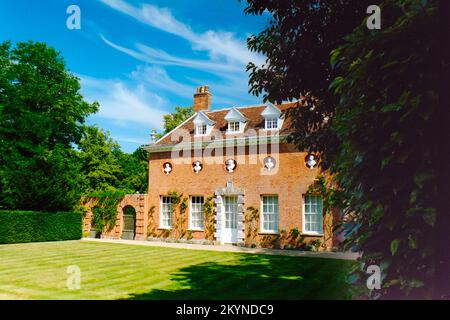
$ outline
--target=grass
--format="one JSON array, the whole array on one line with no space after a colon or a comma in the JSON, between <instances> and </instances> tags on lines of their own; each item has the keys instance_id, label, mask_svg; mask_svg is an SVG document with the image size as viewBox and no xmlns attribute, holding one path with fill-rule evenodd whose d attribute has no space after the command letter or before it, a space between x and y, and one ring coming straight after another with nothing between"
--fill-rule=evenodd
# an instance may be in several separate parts
<instances>
[{"instance_id":1,"label":"grass","mask_svg":"<svg viewBox=\"0 0 450 320\"><path fill-rule=\"evenodd\" d=\"M344 280L353 262L343 260L265 255L193 250L73 241L61 242L0 245L0 299L338 299L349 298L349 287ZM67 266L77 265L81 271L81 290L71 290L67 288Z\"/></svg>"}]
</instances>

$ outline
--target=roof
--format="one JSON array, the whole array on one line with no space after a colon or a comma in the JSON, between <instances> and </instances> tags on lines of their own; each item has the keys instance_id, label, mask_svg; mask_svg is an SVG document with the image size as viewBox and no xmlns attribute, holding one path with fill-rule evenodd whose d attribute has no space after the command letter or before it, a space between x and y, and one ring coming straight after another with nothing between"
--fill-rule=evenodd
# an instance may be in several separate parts
<instances>
[{"instance_id":1,"label":"roof","mask_svg":"<svg viewBox=\"0 0 450 320\"><path fill-rule=\"evenodd\" d=\"M245 131L250 130L254 130L258 133L259 130L264 130L265 124L265 120L262 114L264 110L269 106L267 105L256 105L258 106L240 107L236 107L212 111L200 111L206 115L214 124L214 130L219 130L224 139L229 138L245 136ZM202 138L194 137L194 132L195 126L193 120L195 119L195 115L188 119L183 123L156 142L153 146L166 146L175 145L182 140L178 131L184 130L186 132L191 136L191 142ZM244 133L236 134L226 134L228 123L225 119L226 115L233 109L236 109L248 120L245 124ZM276 131L279 135L285 135L290 133L291 129L289 118L285 118L281 128ZM294 108L299 105L295 102L293 103L288 103L277 105L275 106L284 114L287 109ZM173 134L177 132L176 136L181 139L172 140Z\"/></svg>"}]
</instances>

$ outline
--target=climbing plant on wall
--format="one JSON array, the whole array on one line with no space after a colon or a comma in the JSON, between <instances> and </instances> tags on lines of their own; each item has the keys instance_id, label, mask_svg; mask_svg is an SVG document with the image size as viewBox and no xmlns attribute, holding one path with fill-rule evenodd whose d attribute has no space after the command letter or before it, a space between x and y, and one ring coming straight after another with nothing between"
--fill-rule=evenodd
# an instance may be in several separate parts
<instances>
[{"instance_id":1,"label":"climbing plant on wall","mask_svg":"<svg viewBox=\"0 0 450 320\"><path fill-rule=\"evenodd\" d=\"M214 216L214 200L213 202L214 196L210 196L205 199L204 206L204 215L205 238L209 240L213 240L215 239L214 234L216 232Z\"/></svg>"},{"instance_id":2,"label":"climbing plant on wall","mask_svg":"<svg viewBox=\"0 0 450 320\"><path fill-rule=\"evenodd\" d=\"M187 230L187 217L186 213L188 197L183 197L183 193L180 193L176 191L172 191L167 194L172 198L173 218L173 228L171 233L175 238L179 239L183 238L186 234Z\"/></svg>"},{"instance_id":3,"label":"climbing plant on wall","mask_svg":"<svg viewBox=\"0 0 450 320\"><path fill-rule=\"evenodd\" d=\"M331 239L336 228L342 226L338 223L334 223L332 218L334 210L345 208L345 199L342 191L340 191L336 184L333 182L332 178L327 178L325 175L321 174L316 179L308 188L308 193L322 196L323 212L323 223L325 240L321 244L324 246L326 246L327 241ZM318 247L317 243L313 246Z\"/></svg>"},{"instance_id":4,"label":"climbing plant on wall","mask_svg":"<svg viewBox=\"0 0 450 320\"><path fill-rule=\"evenodd\" d=\"M116 223L117 219L117 209L118 205L125 195L125 192L118 191L114 190L115 191L101 191L92 193L87 197L85 199L86 202L89 202L92 209L92 213L93 225L96 231L100 232L107 231L111 231L114 227Z\"/></svg>"},{"instance_id":5,"label":"climbing plant on wall","mask_svg":"<svg viewBox=\"0 0 450 320\"><path fill-rule=\"evenodd\" d=\"M249 206L245 215L246 235L246 239L248 239L252 245L255 239L258 235L259 215L259 210L253 206Z\"/></svg>"},{"instance_id":6,"label":"climbing plant on wall","mask_svg":"<svg viewBox=\"0 0 450 320\"><path fill-rule=\"evenodd\" d=\"M156 233L157 228L157 224L154 217L155 210L155 206L154 205L150 207L147 214L148 216L148 220L147 233L148 235L153 237L157 236L157 231Z\"/></svg>"}]
</instances>

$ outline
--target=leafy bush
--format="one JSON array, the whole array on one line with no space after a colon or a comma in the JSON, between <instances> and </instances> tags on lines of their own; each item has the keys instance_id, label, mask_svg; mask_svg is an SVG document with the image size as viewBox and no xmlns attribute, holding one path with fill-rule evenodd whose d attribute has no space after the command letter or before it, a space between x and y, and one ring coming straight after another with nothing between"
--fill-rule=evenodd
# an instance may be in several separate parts
<instances>
[{"instance_id":1,"label":"leafy bush","mask_svg":"<svg viewBox=\"0 0 450 320\"><path fill-rule=\"evenodd\" d=\"M10 211L2 210L0 213L0 244L12 243L35 242L81 239L82 235L82 214L77 212L60 212L52 213L48 212L26 211Z\"/></svg>"},{"instance_id":2,"label":"leafy bush","mask_svg":"<svg viewBox=\"0 0 450 320\"><path fill-rule=\"evenodd\" d=\"M91 193L81 201L86 202L92 201L93 226L95 230L99 232L110 231L114 228L117 220L117 209L118 205L125 195L124 191L114 189L110 190L106 190L94 192Z\"/></svg>"}]
</instances>

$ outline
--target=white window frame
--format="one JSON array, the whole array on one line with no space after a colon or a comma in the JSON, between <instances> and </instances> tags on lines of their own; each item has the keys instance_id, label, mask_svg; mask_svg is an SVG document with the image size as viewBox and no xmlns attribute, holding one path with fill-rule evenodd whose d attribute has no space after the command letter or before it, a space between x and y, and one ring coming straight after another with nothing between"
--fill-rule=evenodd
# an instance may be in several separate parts
<instances>
[{"instance_id":1,"label":"white window frame","mask_svg":"<svg viewBox=\"0 0 450 320\"><path fill-rule=\"evenodd\" d=\"M160 228L163 229L172 229L173 225L173 200L171 196L161 196L160 199ZM164 209L164 205L170 205L170 215L169 219L164 219L164 215L168 210ZM163 220L167 220L171 223L169 224L165 224ZM171 199L170 203L169 202L163 202L168 199Z\"/></svg>"},{"instance_id":2,"label":"white window frame","mask_svg":"<svg viewBox=\"0 0 450 320\"><path fill-rule=\"evenodd\" d=\"M279 232L279 199L278 194L268 194L266 195L261 195L261 205L260 203L261 208L260 212L261 212L260 226L262 234L263 233L267 233L278 234ZM275 217L275 228L270 229L266 229L264 225L266 221L265 220L264 216L268 214L276 216ZM267 203L266 206L270 205L273 206L273 212L266 213L265 208L264 199L268 199L271 198L278 200L276 202L276 207L274 201L271 203Z\"/></svg>"},{"instance_id":3,"label":"white window frame","mask_svg":"<svg viewBox=\"0 0 450 320\"><path fill-rule=\"evenodd\" d=\"M204 229L204 196L194 195L190 197L190 207L189 218L190 216L189 223L189 229L192 230L196 230L203 231ZM193 202L194 198L195 200L200 199L202 199L200 206L200 219L194 219L194 214L198 214L198 211L196 207L199 204ZM194 226L194 220L201 221L201 227L197 226ZM194 208L196 208L196 212L194 212Z\"/></svg>"},{"instance_id":4,"label":"white window frame","mask_svg":"<svg viewBox=\"0 0 450 320\"><path fill-rule=\"evenodd\" d=\"M303 195L302 216L302 228L303 232L302 233L306 235L313 235L322 236L323 234L323 200L322 196L318 195L310 194L306 194L308 195ZM307 223L306 222L306 215L313 215L315 214L320 217L318 221L320 227L315 230L306 230ZM312 213L311 206L319 207L321 212L317 213ZM311 197L318 198L320 202L310 202L310 200L307 204L307 199L310 199ZM309 212L306 212L306 206L309 205L310 207Z\"/></svg>"},{"instance_id":5,"label":"white window frame","mask_svg":"<svg viewBox=\"0 0 450 320\"><path fill-rule=\"evenodd\" d=\"M280 122L278 117L269 117L265 118L265 130L278 130L279 128L279 122ZM272 126L275 122L275 127L269 127L269 124L272 124Z\"/></svg>"},{"instance_id":6,"label":"white window frame","mask_svg":"<svg viewBox=\"0 0 450 320\"><path fill-rule=\"evenodd\" d=\"M227 133L240 133L241 131L241 127L242 125L240 121L231 121L229 122L228 123L228 128ZM235 125L237 122L238 126L237 124L237 131ZM233 126L233 130L231 130L232 128Z\"/></svg>"},{"instance_id":7,"label":"white window frame","mask_svg":"<svg viewBox=\"0 0 450 320\"><path fill-rule=\"evenodd\" d=\"M237 211L238 201L237 203L238 196L230 195L232 196L224 196L223 202L224 214L224 224L223 224L225 229L237 229Z\"/></svg>"},{"instance_id":8,"label":"white window frame","mask_svg":"<svg viewBox=\"0 0 450 320\"><path fill-rule=\"evenodd\" d=\"M208 134L208 125L204 123L200 123L202 124L196 124L195 127L195 136L203 136ZM199 127L201 127L201 131L200 133ZM203 132L204 130L204 134Z\"/></svg>"}]
</instances>

